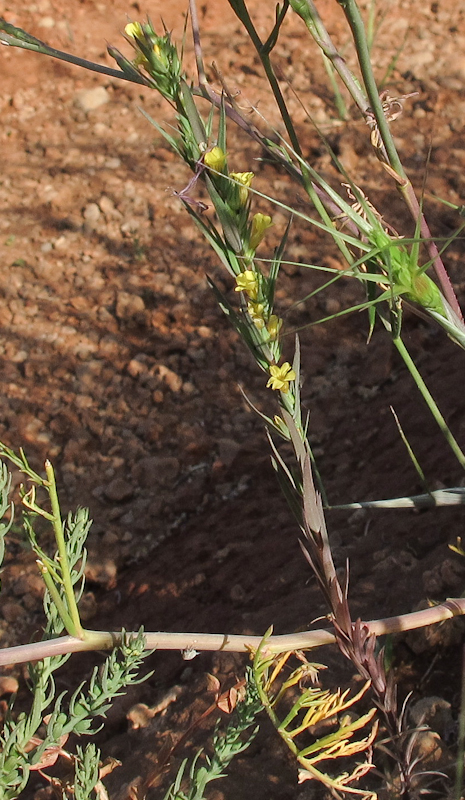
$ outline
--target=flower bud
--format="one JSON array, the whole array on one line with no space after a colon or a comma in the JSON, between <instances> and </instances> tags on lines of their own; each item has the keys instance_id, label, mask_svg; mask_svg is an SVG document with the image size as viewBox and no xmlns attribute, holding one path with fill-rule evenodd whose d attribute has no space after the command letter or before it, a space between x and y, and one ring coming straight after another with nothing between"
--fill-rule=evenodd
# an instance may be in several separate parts
<instances>
[{"instance_id":1,"label":"flower bud","mask_svg":"<svg viewBox=\"0 0 465 800\"><path fill-rule=\"evenodd\" d=\"M249 193L248 189L251 185L252 180L254 176L254 172L246 172L236 173L232 172L234 173L230 173L230 177L242 185L240 186L236 186L238 193L239 202L239 206L242 207L246 205Z\"/></svg>"},{"instance_id":2,"label":"flower bud","mask_svg":"<svg viewBox=\"0 0 465 800\"><path fill-rule=\"evenodd\" d=\"M278 337L281 328L284 321L276 315L272 314L270 316L266 326L266 328L269 334L271 341L275 341Z\"/></svg>"},{"instance_id":3,"label":"flower bud","mask_svg":"<svg viewBox=\"0 0 465 800\"><path fill-rule=\"evenodd\" d=\"M253 216L249 241L249 246L254 252L262 240L267 229L273 224L270 216L261 213L257 213Z\"/></svg>"},{"instance_id":4,"label":"flower bud","mask_svg":"<svg viewBox=\"0 0 465 800\"><path fill-rule=\"evenodd\" d=\"M264 305L261 303L249 301L247 305L247 310L255 326L260 330L265 327L265 321L263 317Z\"/></svg>"},{"instance_id":5,"label":"flower bud","mask_svg":"<svg viewBox=\"0 0 465 800\"><path fill-rule=\"evenodd\" d=\"M140 22L130 22L125 26L124 31L127 36L134 38L142 39L143 35L143 31L142 26Z\"/></svg>"},{"instance_id":6,"label":"flower bud","mask_svg":"<svg viewBox=\"0 0 465 800\"><path fill-rule=\"evenodd\" d=\"M218 146L214 146L209 152L205 153L204 158L204 164L208 167L218 172L222 172L223 169L226 163L226 156L222 149Z\"/></svg>"}]
</instances>

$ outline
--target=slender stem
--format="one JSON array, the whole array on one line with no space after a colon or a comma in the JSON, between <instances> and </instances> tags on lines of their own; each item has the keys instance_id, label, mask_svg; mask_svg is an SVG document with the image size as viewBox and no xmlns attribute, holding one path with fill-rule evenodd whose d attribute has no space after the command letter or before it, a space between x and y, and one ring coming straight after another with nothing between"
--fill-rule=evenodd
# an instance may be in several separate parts
<instances>
[{"instance_id":1,"label":"slender stem","mask_svg":"<svg viewBox=\"0 0 465 800\"><path fill-rule=\"evenodd\" d=\"M256 31L245 4L243 0L229 0L230 4L234 11L245 27L256 49L261 61L290 139L293 150L299 160L301 172L300 181L323 220L331 227L331 223L328 213L328 206L317 187L311 179L311 174L318 178L314 170L311 170L303 158L299 139L297 135L269 57L269 50L262 42ZM357 86L351 75L354 91L360 103L364 104L364 98L357 95ZM341 250L347 258L346 248L342 245ZM333 45L333 51L336 51Z\"/></svg>"},{"instance_id":2,"label":"slender stem","mask_svg":"<svg viewBox=\"0 0 465 800\"><path fill-rule=\"evenodd\" d=\"M331 222L328 212L335 217L341 213L341 209L325 190L321 188L309 179L308 168L303 159L299 156L301 168L296 167L288 161L280 151L271 147L269 141L257 127L244 118L237 108L226 102L224 96L217 93L209 84L205 74L196 4L195 0L189 0L194 48L198 75L199 87L192 89L192 94L203 96L216 107L220 109L222 102L226 115L256 141L264 149L274 162L278 162L293 178L303 185L317 210L330 227ZM256 33L255 34L256 45L261 56L263 44ZM354 233L359 232L350 220L348 225ZM350 258L346 249L340 248L346 258ZM249 16L250 26L255 30ZM233 5L234 0L230 0L230 4ZM241 4L242 11L246 8ZM299 145L296 137L297 147Z\"/></svg>"},{"instance_id":3,"label":"slender stem","mask_svg":"<svg viewBox=\"0 0 465 800\"><path fill-rule=\"evenodd\" d=\"M420 221L420 229L421 235L424 240L439 283L446 299L458 316L460 321L463 321L463 315L449 277L431 233L416 196L410 181L400 186L400 190L410 211L411 215L415 222Z\"/></svg>"},{"instance_id":4,"label":"slender stem","mask_svg":"<svg viewBox=\"0 0 465 800\"><path fill-rule=\"evenodd\" d=\"M194 49L199 85L204 87L207 83L207 80L204 65L202 51L200 36L200 28L196 3L196 0L189 0L189 12L191 20L191 25Z\"/></svg>"},{"instance_id":5,"label":"slender stem","mask_svg":"<svg viewBox=\"0 0 465 800\"><path fill-rule=\"evenodd\" d=\"M298 155L302 155L300 143L290 116L276 76L273 69L269 55L264 53L261 56L262 63L285 126L289 136L293 148Z\"/></svg>"},{"instance_id":6,"label":"slender stem","mask_svg":"<svg viewBox=\"0 0 465 800\"><path fill-rule=\"evenodd\" d=\"M439 409L401 338L399 337L394 337L393 341L396 347L413 378L429 409L454 454L463 468L465 469L465 455L448 427L446 422Z\"/></svg>"},{"instance_id":7,"label":"slender stem","mask_svg":"<svg viewBox=\"0 0 465 800\"><path fill-rule=\"evenodd\" d=\"M54 580L47 567L40 559L37 563L43 579L51 598L57 609L61 619L66 629L70 635L75 635L75 627L56 585Z\"/></svg>"},{"instance_id":8,"label":"slender stem","mask_svg":"<svg viewBox=\"0 0 465 800\"><path fill-rule=\"evenodd\" d=\"M293 148L300 156L302 153L300 143L296 133L278 82L271 63L268 50L264 45L259 36L252 21L247 8L243 0L229 0L230 5L237 16L245 27L261 61L277 104Z\"/></svg>"},{"instance_id":9,"label":"slender stem","mask_svg":"<svg viewBox=\"0 0 465 800\"><path fill-rule=\"evenodd\" d=\"M380 135L391 167L397 175L399 187L415 223L419 220L422 237L427 240L427 249L432 260L437 277L446 299L462 320L462 313L448 275L432 237L412 186L406 175L391 133L389 123L384 112L373 70L369 46L363 21L356 0L337 0L343 9L352 32L363 80Z\"/></svg>"},{"instance_id":10,"label":"slender stem","mask_svg":"<svg viewBox=\"0 0 465 800\"><path fill-rule=\"evenodd\" d=\"M146 85L146 80L141 76L139 81L136 76L130 77L126 75L123 71L113 69L53 48L38 40L35 42L29 42L16 39L12 36L2 32L1 23L2 21L0 17L0 44L8 46L16 47L40 53L95 72L131 82Z\"/></svg>"},{"instance_id":11,"label":"slender stem","mask_svg":"<svg viewBox=\"0 0 465 800\"><path fill-rule=\"evenodd\" d=\"M123 639L123 632L106 632L84 630L84 639L69 636L0 650L0 666L26 662L68 653L109 649L119 645ZM146 649L191 651L189 650L208 651L248 652L257 650L262 642L262 637L251 635L150 632L144 634ZM375 636L417 629L465 614L465 598L450 598L445 602L437 606L411 613L362 623ZM329 630L319 630L268 637L263 653L282 653L290 651L310 649L335 643L337 637ZM138 634L124 632L125 637Z\"/></svg>"},{"instance_id":12,"label":"slender stem","mask_svg":"<svg viewBox=\"0 0 465 800\"><path fill-rule=\"evenodd\" d=\"M289 8L289 0L283 0L283 6L279 8L279 2L276 7L276 18L275 25L268 37L263 46L265 51L269 53L275 46L277 42L281 28Z\"/></svg>"},{"instance_id":13,"label":"slender stem","mask_svg":"<svg viewBox=\"0 0 465 800\"><path fill-rule=\"evenodd\" d=\"M345 102L336 79L334 65L326 55L324 52L322 52L323 62L334 96L334 100L335 106L341 120L343 121L347 121L349 117Z\"/></svg>"},{"instance_id":14,"label":"slender stem","mask_svg":"<svg viewBox=\"0 0 465 800\"><path fill-rule=\"evenodd\" d=\"M58 554L60 565L60 569L68 608L72 623L72 629L71 632L64 618L63 621L67 628L67 630L78 638L82 638L83 634L83 629L81 624L70 571L63 526L54 472L51 462L47 460L45 463L45 469L47 477L47 489L50 499L53 517L53 525L55 537L58 549Z\"/></svg>"},{"instance_id":15,"label":"slender stem","mask_svg":"<svg viewBox=\"0 0 465 800\"><path fill-rule=\"evenodd\" d=\"M364 24L357 3L353 0L337 0L343 9L353 35L359 63L365 87L370 103L371 109L375 117L379 132L388 156L390 164L401 178L406 178L405 173L396 148L382 105L372 67L370 54Z\"/></svg>"},{"instance_id":16,"label":"slender stem","mask_svg":"<svg viewBox=\"0 0 465 800\"><path fill-rule=\"evenodd\" d=\"M290 0L291 6L295 12L302 18L305 23L308 30L326 57L330 60L342 81L348 90L352 98L361 112L365 115L369 107L368 101L360 87L359 83L348 67L345 59L341 56L333 42L321 18L313 0Z\"/></svg>"},{"instance_id":17,"label":"slender stem","mask_svg":"<svg viewBox=\"0 0 465 800\"><path fill-rule=\"evenodd\" d=\"M369 9L367 27L367 41L368 47L371 53L373 45L375 34L376 8L376 0L370 0L370 4Z\"/></svg>"}]
</instances>

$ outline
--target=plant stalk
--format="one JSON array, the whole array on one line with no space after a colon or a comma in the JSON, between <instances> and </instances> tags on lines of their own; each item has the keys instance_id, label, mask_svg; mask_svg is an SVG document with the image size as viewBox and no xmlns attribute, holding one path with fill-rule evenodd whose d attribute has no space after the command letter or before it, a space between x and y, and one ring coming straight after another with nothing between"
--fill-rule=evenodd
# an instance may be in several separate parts
<instances>
[{"instance_id":1,"label":"plant stalk","mask_svg":"<svg viewBox=\"0 0 465 800\"><path fill-rule=\"evenodd\" d=\"M53 467L48 458L45 464L45 468L47 479L47 488L50 499L53 517L53 527L58 550L59 563L68 608L72 623L72 627L70 631L64 618L63 622L66 626L69 633L80 639L83 638L84 632L81 623L70 571L62 520L58 497L54 472Z\"/></svg>"},{"instance_id":2,"label":"plant stalk","mask_svg":"<svg viewBox=\"0 0 465 800\"><path fill-rule=\"evenodd\" d=\"M437 423L443 435L460 464L465 470L465 455L450 430L427 386L401 338L397 336L393 338L393 342L407 367L426 403L430 412Z\"/></svg>"},{"instance_id":3,"label":"plant stalk","mask_svg":"<svg viewBox=\"0 0 465 800\"><path fill-rule=\"evenodd\" d=\"M27 662L68 653L110 649L121 644L125 636L138 635L120 631L114 632L85 630L83 639L70 636L59 637L55 639L7 648L0 650L0 666ZM263 640L262 636L250 635L191 633L149 632L144 634L146 649L192 651L192 650L205 651L248 652L257 650ZM371 634L378 636L416 629L441 622L451 618L465 614L465 598L449 598L445 603L419 611L387 618L363 622ZM281 653L297 650L306 650L336 643L336 638L332 630L318 629L319 630L289 634L270 636L266 644L266 653Z\"/></svg>"}]
</instances>

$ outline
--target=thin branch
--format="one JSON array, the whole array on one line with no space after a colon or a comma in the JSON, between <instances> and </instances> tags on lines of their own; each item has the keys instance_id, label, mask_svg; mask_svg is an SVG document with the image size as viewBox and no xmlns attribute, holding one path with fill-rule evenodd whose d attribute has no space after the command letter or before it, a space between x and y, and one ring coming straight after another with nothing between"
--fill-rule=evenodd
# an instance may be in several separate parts
<instances>
[{"instance_id":1,"label":"thin branch","mask_svg":"<svg viewBox=\"0 0 465 800\"><path fill-rule=\"evenodd\" d=\"M333 65L340 78L346 87L361 113L365 116L369 109L369 102L361 89L359 84L347 65L345 59L341 56L329 34L321 18L313 0L290 0L291 7L303 20L307 28L318 46Z\"/></svg>"},{"instance_id":2,"label":"thin branch","mask_svg":"<svg viewBox=\"0 0 465 800\"><path fill-rule=\"evenodd\" d=\"M17 47L46 55L59 60L79 66L91 71L135 83L139 83L143 85L148 85L141 75L139 80L135 75L129 78L123 71L113 69L59 50L48 45L40 40L36 39L20 29L8 24L4 19L0 17L0 44L6 46ZM13 33L14 29L23 34L28 38L20 38Z\"/></svg>"},{"instance_id":3,"label":"thin branch","mask_svg":"<svg viewBox=\"0 0 465 800\"><path fill-rule=\"evenodd\" d=\"M109 649L119 645L123 640L123 636L138 635L125 632L111 632L85 631L83 640L68 636L60 637L56 639L7 648L0 650L0 666L27 662L68 653ZM144 634L146 649L169 650L191 651L215 651L240 652L255 651L261 645L262 637L249 635L190 633L149 632ZM450 598L444 603L419 611L397 616L360 623L362 627L366 628L368 633L377 636L417 629L465 614L465 598ZM266 651L272 653L311 649L336 642L336 638L333 631L320 629L300 633L272 636L267 639Z\"/></svg>"}]
</instances>

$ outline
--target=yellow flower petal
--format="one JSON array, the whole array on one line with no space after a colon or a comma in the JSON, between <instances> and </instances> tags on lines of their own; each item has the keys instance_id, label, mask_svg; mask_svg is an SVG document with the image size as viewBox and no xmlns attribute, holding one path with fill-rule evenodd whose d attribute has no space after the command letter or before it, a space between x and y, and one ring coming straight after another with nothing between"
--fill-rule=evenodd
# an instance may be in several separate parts
<instances>
[{"instance_id":1,"label":"yellow flower petal","mask_svg":"<svg viewBox=\"0 0 465 800\"><path fill-rule=\"evenodd\" d=\"M247 306L247 310L253 322L258 329L263 329L265 326L265 320L263 316L264 310L264 306L262 303L254 302L248 302Z\"/></svg>"},{"instance_id":2,"label":"yellow flower petal","mask_svg":"<svg viewBox=\"0 0 465 800\"><path fill-rule=\"evenodd\" d=\"M283 324L283 320L276 315L272 314L269 318L266 327L272 341L276 340L279 334L281 328Z\"/></svg>"},{"instance_id":3,"label":"yellow flower petal","mask_svg":"<svg viewBox=\"0 0 465 800\"><path fill-rule=\"evenodd\" d=\"M253 216L252 222L249 243L250 250L256 250L263 238L267 229L273 224L270 216L258 213Z\"/></svg>"},{"instance_id":4,"label":"yellow flower petal","mask_svg":"<svg viewBox=\"0 0 465 800\"><path fill-rule=\"evenodd\" d=\"M236 283L235 292L245 291L248 295L253 302L257 299L259 286L257 273L251 270L246 270L243 272L236 276Z\"/></svg>"},{"instance_id":5,"label":"yellow flower petal","mask_svg":"<svg viewBox=\"0 0 465 800\"><path fill-rule=\"evenodd\" d=\"M141 39L143 35L143 31L142 26L140 22L131 22L126 25L124 29L126 35L132 38L137 38Z\"/></svg>"},{"instance_id":6,"label":"yellow flower petal","mask_svg":"<svg viewBox=\"0 0 465 800\"><path fill-rule=\"evenodd\" d=\"M248 190L250 187L254 176L254 172L246 172L236 173L232 172L229 176L242 185L238 187L239 201L240 206L244 206L247 201L249 192Z\"/></svg>"},{"instance_id":7,"label":"yellow flower petal","mask_svg":"<svg viewBox=\"0 0 465 800\"><path fill-rule=\"evenodd\" d=\"M206 166L221 173L225 165L226 161L226 156L222 149L218 146L214 146L209 152L205 153L204 158L204 162Z\"/></svg>"}]
</instances>

